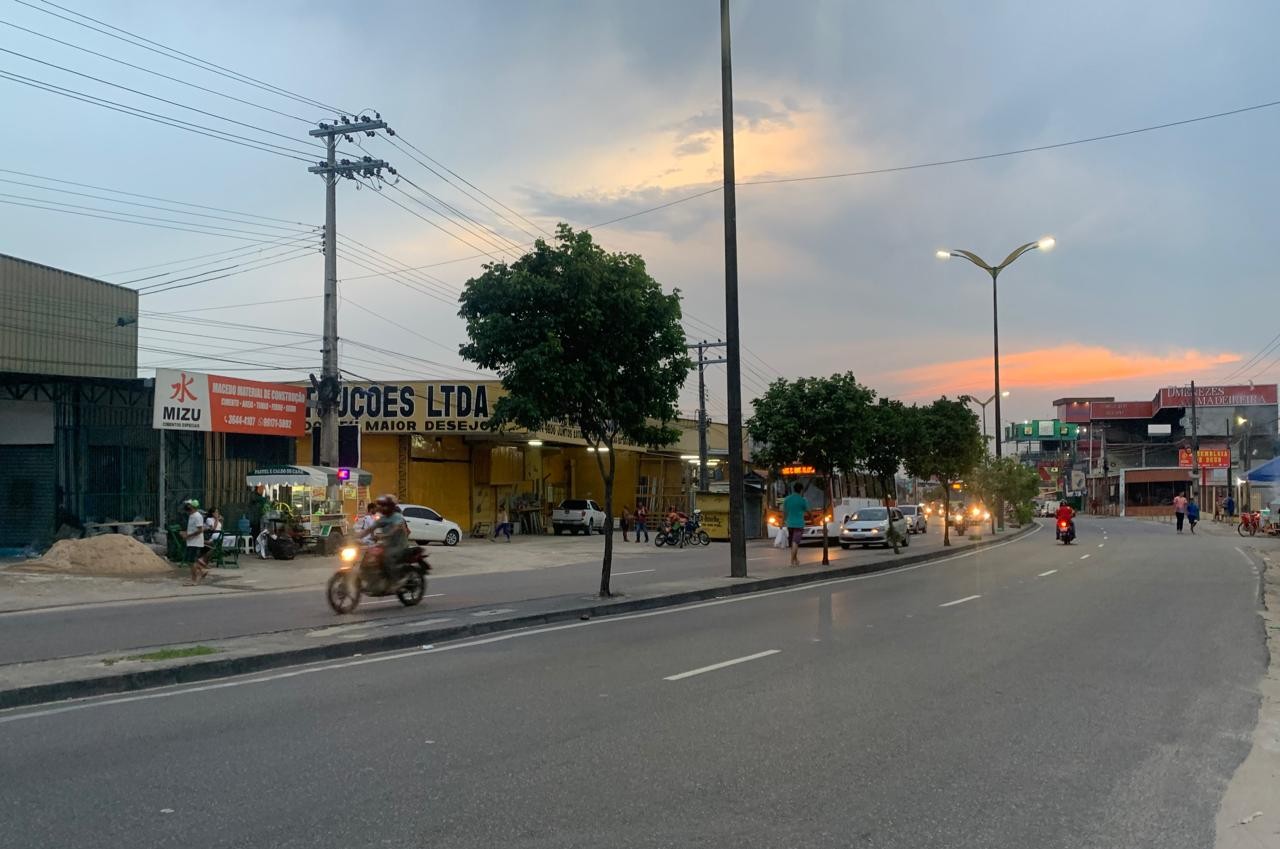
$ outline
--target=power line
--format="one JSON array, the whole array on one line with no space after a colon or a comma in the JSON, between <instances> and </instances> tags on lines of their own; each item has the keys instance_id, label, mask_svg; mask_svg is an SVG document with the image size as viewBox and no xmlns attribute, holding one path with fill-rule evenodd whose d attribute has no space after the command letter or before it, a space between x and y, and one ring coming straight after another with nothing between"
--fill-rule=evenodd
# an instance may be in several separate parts
<instances>
[{"instance_id":1,"label":"power line","mask_svg":"<svg viewBox=\"0 0 1280 849\"><path fill-rule=\"evenodd\" d=\"M236 102L306 123L311 123L308 119L278 110L268 106L244 99L176 77L119 59L61 39L0 19L1 24L24 32L109 61L127 67Z\"/></svg>"},{"instance_id":2,"label":"power line","mask_svg":"<svg viewBox=\"0 0 1280 849\"><path fill-rule=\"evenodd\" d=\"M0 51L39 64L108 86L167 104L262 133L286 139L292 142L323 149L322 145L299 140L292 136L188 105L118 83L111 81L2 47Z\"/></svg>"},{"instance_id":3,"label":"power line","mask_svg":"<svg viewBox=\"0 0 1280 849\"><path fill-rule=\"evenodd\" d=\"M300 253L239 270L174 285L167 285L162 288L139 292L139 297L165 293L174 290L216 281L288 262L296 261L313 252L310 247L298 249Z\"/></svg>"},{"instance_id":4,"label":"power line","mask_svg":"<svg viewBox=\"0 0 1280 849\"><path fill-rule=\"evenodd\" d=\"M37 183L33 183L5 178L0 178L0 183L6 183L45 191L95 199L125 205L158 210L195 217L226 221L301 233L314 231L316 227L300 227L257 222L230 216L222 216L205 213L192 212L154 204L147 204L134 201L123 200L107 196L41 185ZM45 200L40 198L32 198L32 200Z\"/></svg>"},{"instance_id":5,"label":"power line","mask_svg":"<svg viewBox=\"0 0 1280 849\"><path fill-rule=\"evenodd\" d=\"M164 314L171 316L187 315L197 313L230 309L243 309L247 307L321 299L320 295L310 296L294 297L251 302L230 304L218 306L211 306L173 311ZM206 319L196 319L204 323ZM244 326L238 324L234 326Z\"/></svg>"},{"instance_id":6,"label":"power line","mask_svg":"<svg viewBox=\"0 0 1280 849\"><path fill-rule=\"evenodd\" d=\"M276 253L250 259L217 268L204 270L188 275L170 279L140 287L136 290L140 297L145 295L177 289L225 277L220 273L240 269L240 273L277 264L276 260L282 260L286 257L291 258L300 258L303 254L314 252L314 246L307 246L284 248Z\"/></svg>"},{"instance_id":7,"label":"power line","mask_svg":"<svg viewBox=\"0 0 1280 849\"><path fill-rule=\"evenodd\" d=\"M549 236L553 235L540 226L504 204L430 156L400 134L396 137L387 137L389 141L411 159L491 212L508 224L523 232L531 238L538 238L537 234L527 230L467 191L453 183L446 177L402 147L397 143L397 139L404 144L461 181L538 230Z\"/></svg>"},{"instance_id":8,"label":"power line","mask_svg":"<svg viewBox=\"0 0 1280 849\"><path fill-rule=\"evenodd\" d=\"M494 260L499 259L493 253L482 248L451 232L409 207L401 203L383 192L378 192L378 196L382 197L422 220L434 228L469 247ZM396 185L392 183L386 185L428 209L431 209Z\"/></svg>"},{"instance_id":9,"label":"power line","mask_svg":"<svg viewBox=\"0 0 1280 849\"><path fill-rule=\"evenodd\" d=\"M215 139L309 163L314 160L307 152L288 148L268 142L249 139L243 136L137 108L31 78L0 69L0 77L18 83L118 112Z\"/></svg>"},{"instance_id":10,"label":"power line","mask_svg":"<svg viewBox=\"0 0 1280 849\"><path fill-rule=\"evenodd\" d=\"M441 285L421 280L390 267L390 263L351 245L344 245L345 253L340 259L369 271L380 272L378 276L385 277L420 294L426 295L449 306L456 306L457 293Z\"/></svg>"},{"instance_id":11,"label":"power line","mask_svg":"<svg viewBox=\"0 0 1280 849\"><path fill-rule=\"evenodd\" d=\"M339 237L344 241L352 243L386 260L386 264L394 267L400 272L404 273L412 279L421 280L425 285L428 281L434 284L450 296L455 298L461 292L461 288L448 283L441 279L427 273L413 270L401 261L360 241L348 236Z\"/></svg>"},{"instance_id":12,"label":"power line","mask_svg":"<svg viewBox=\"0 0 1280 849\"><path fill-rule=\"evenodd\" d=\"M406 182L451 212L489 233L501 241L497 243L489 242L503 250L509 250L513 247L518 251L522 249L519 243L507 237L477 220L465 212L453 206L408 178L402 172L398 175L402 181ZM467 230L473 234L490 241L482 234Z\"/></svg>"},{"instance_id":13,"label":"power line","mask_svg":"<svg viewBox=\"0 0 1280 849\"><path fill-rule=\"evenodd\" d=\"M0 173L7 173L44 181L85 188L133 197L159 201L171 204L220 212L224 212L244 218L255 218L266 221L312 228L316 226L304 222L262 215L254 213L183 201L83 183L10 169L0 168Z\"/></svg>"},{"instance_id":14,"label":"power line","mask_svg":"<svg viewBox=\"0 0 1280 849\"><path fill-rule=\"evenodd\" d=\"M42 0L45 4L115 31L110 32L37 6L25 0L14 0L20 4L52 16L166 57L233 80L242 84L251 86L330 112L353 114L348 110L341 110L295 93L188 54L142 36L51 2Z\"/></svg>"},{"instance_id":15,"label":"power line","mask_svg":"<svg viewBox=\"0 0 1280 849\"><path fill-rule=\"evenodd\" d=\"M310 242L314 239L314 233L306 236L294 238L268 246L257 246L240 249L240 252L214 259L204 261L172 270L129 280L122 281L113 285L125 286L166 277L204 266L216 264L256 254L260 254L273 247L285 247Z\"/></svg>"},{"instance_id":16,"label":"power line","mask_svg":"<svg viewBox=\"0 0 1280 849\"><path fill-rule=\"evenodd\" d=\"M100 278L113 276L158 268L170 265L176 265L210 257L217 257L257 249L255 246L267 246L291 241L293 237L285 236L274 239L266 239L255 242L247 246L243 245L219 251L138 267L97 274L96 277Z\"/></svg>"},{"instance_id":17,"label":"power line","mask_svg":"<svg viewBox=\"0 0 1280 849\"><path fill-rule=\"evenodd\" d=\"M116 217L129 214L110 210L114 215L108 215L79 211L51 206L7 200L0 200L0 204L55 212L122 223L128 223L137 225L197 234L230 238L257 243L262 234L257 238L230 233L214 232L208 229L195 229L191 227L176 226L139 220L132 218ZM188 224L195 224L192 222L182 222ZM44 203L53 203L46 200Z\"/></svg>"},{"instance_id":18,"label":"power line","mask_svg":"<svg viewBox=\"0 0 1280 849\"><path fill-rule=\"evenodd\" d=\"M416 293L430 298L448 306L456 306L456 302L450 300L437 294L433 291L426 288L424 284L413 285L414 281L410 282L400 279L395 271L384 271L346 254L342 259L347 262L374 273L370 276L382 277L390 280Z\"/></svg>"}]
</instances>

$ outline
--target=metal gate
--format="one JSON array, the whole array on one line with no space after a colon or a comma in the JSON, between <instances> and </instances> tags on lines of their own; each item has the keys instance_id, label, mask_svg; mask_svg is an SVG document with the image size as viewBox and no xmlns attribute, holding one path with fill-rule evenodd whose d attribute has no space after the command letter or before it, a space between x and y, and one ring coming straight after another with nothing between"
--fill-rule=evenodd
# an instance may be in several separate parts
<instances>
[{"instance_id":1,"label":"metal gate","mask_svg":"<svg viewBox=\"0 0 1280 849\"><path fill-rule=\"evenodd\" d=\"M22 548L29 545L44 546L53 536L52 520L55 515L55 474L53 445L35 446L0 446L0 468L5 471L0 477L0 548Z\"/></svg>"}]
</instances>

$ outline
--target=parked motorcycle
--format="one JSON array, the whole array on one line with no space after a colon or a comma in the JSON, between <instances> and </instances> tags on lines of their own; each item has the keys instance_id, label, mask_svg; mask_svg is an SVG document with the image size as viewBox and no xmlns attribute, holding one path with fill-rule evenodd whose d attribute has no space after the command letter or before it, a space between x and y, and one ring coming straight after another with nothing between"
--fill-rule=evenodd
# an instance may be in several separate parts
<instances>
[{"instance_id":1,"label":"parked motorcycle","mask_svg":"<svg viewBox=\"0 0 1280 849\"><path fill-rule=\"evenodd\" d=\"M1076 533L1074 521L1060 518L1057 522L1056 539L1062 541L1064 545L1070 545L1075 538Z\"/></svg>"},{"instance_id":2,"label":"parked motorcycle","mask_svg":"<svg viewBox=\"0 0 1280 849\"><path fill-rule=\"evenodd\" d=\"M666 545L674 547L683 547L689 541L685 533L684 525L679 523L669 523L663 520L655 535L655 546L660 547Z\"/></svg>"},{"instance_id":3,"label":"parked motorcycle","mask_svg":"<svg viewBox=\"0 0 1280 849\"><path fill-rule=\"evenodd\" d=\"M1255 511L1251 512L1246 510L1241 513L1240 518L1240 522L1237 526L1237 531L1240 536L1254 536L1260 530L1262 523L1261 511Z\"/></svg>"},{"instance_id":4,"label":"parked motorcycle","mask_svg":"<svg viewBox=\"0 0 1280 849\"><path fill-rule=\"evenodd\" d=\"M362 548L349 546L342 549L340 555L342 562L338 570L330 579L327 586L327 600L332 609L339 614L351 613L356 609L363 594L377 597L395 595L404 606L412 606L421 602L425 595L427 583L427 574L430 570L425 550L420 546L410 546L401 558L398 578L390 579L382 567L382 546L369 546Z\"/></svg>"}]
</instances>

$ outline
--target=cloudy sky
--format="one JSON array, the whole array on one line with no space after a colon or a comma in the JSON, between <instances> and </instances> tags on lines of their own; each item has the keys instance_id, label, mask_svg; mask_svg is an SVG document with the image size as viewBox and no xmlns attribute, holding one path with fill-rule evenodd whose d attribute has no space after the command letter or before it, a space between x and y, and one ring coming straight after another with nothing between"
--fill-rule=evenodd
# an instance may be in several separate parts
<instances>
[{"instance_id":1,"label":"cloudy sky","mask_svg":"<svg viewBox=\"0 0 1280 849\"><path fill-rule=\"evenodd\" d=\"M155 291L142 298L143 363L194 365L247 375L298 376L316 367L323 267L304 230L323 222L323 186L307 172L308 123L334 117L325 107L379 110L403 140L360 139L367 152L391 161L409 181L378 192L346 181L339 189L340 266L345 367L367 377L461 376L456 291L491 256L508 256L559 221L591 226L714 189L722 174L717 0L533 2L188 2L57 0L72 13L40 1L0 0L0 87L11 121L0 183L0 252ZM890 168L1042 146L1217 113L1278 100L1273 52L1280 7L1264 2L867 2L738 0L733 23L738 182L738 207L745 393L752 398L768 379L849 370L878 391L914 400L991 390L991 280L964 260L937 261L938 247L968 248L996 262L1018 244L1052 233L1058 248L1026 255L1000 278L1001 344L1007 419L1044 415L1049 399L1070 393L1146 398L1162 383L1276 378L1280 365L1270 354L1240 368L1274 338L1277 107L1123 138L995 159L882 174L782 183L759 181ZM715 192L598 229L606 248L642 253L657 280L684 293L690 336L713 338L724 331L722 194ZM69 97L94 97L291 150L298 158L209 138ZM121 30L277 87L270 92L126 42ZM724 411L723 369L710 374L712 415ZM126 211L179 230L105 220ZM428 209L442 201L470 217L457 224Z\"/></svg>"}]
</instances>

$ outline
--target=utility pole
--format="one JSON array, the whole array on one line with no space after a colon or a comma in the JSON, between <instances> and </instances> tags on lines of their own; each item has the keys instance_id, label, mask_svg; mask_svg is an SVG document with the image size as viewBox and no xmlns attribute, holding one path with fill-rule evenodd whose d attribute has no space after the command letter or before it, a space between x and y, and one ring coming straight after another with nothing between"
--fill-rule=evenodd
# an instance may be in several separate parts
<instances>
[{"instance_id":1,"label":"utility pole","mask_svg":"<svg viewBox=\"0 0 1280 849\"><path fill-rule=\"evenodd\" d=\"M1197 423L1197 404L1195 383L1193 379L1190 383L1191 407L1192 453L1192 481L1189 494L1193 496L1198 494L1197 488L1200 481L1198 428Z\"/></svg>"},{"instance_id":2,"label":"utility pole","mask_svg":"<svg viewBox=\"0 0 1280 849\"><path fill-rule=\"evenodd\" d=\"M335 467L339 465L338 402L341 381L338 359L337 309L337 274L336 185L339 177L353 179L359 176L370 178L380 177L383 168L395 175L395 169L384 161L365 156L359 160L337 159L337 141L340 136L351 142L353 132L373 136L376 130L386 129L390 136L395 132L376 114L374 120L362 115L354 121L343 115L331 124L322 122L308 134L314 137L324 137L326 145L326 160L308 168L309 172L324 177L326 189L325 250L325 268L323 302L322 374L318 383L313 376L311 381L316 388L317 405L321 424L319 459L321 466Z\"/></svg>"},{"instance_id":3,"label":"utility pole","mask_svg":"<svg viewBox=\"0 0 1280 849\"><path fill-rule=\"evenodd\" d=\"M698 485L700 491L706 491L709 485L707 464L708 456L708 422L706 408L706 393L704 371L706 366L727 363L727 358L707 359L705 353L707 348L724 347L726 343L719 341L713 343L705 341L689 345L688 350L697 350L699 397L698 429L699 435L699 468Z\"/></svg>"},{"instance_id":4,"label":"utility pole","mask_svg":"<svg viewBox=\"0 0 1280 849\"><path fill-rule=\"evenodd\" d=\"M725 282L729 473L730 487L729 509L731 577L747 577L747 561L745 531L745 495L744 478L738 294L734 141L729 0L720 0L721 24L723 166L724 196Z\"/></svg>"}]
</instances>

